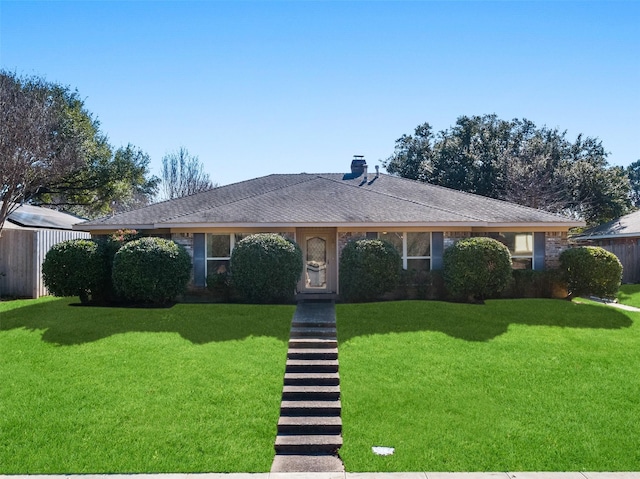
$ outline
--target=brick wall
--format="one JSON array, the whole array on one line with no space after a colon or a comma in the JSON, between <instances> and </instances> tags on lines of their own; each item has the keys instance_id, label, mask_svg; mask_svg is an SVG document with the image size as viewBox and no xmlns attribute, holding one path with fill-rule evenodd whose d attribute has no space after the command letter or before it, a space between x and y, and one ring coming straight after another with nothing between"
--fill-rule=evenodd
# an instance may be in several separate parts
<instances>
[{"instance_id":1,"label":"brick wall","mask_svg":"<svg viewBox=\"0 0 640 479\"><path fill-rule=\"evenodd\" d=\"M562 252L569 247L567 232L547 232L545 235L545 269L553 269L559 267L559 257Z\"/></svg>"}]
</instances>

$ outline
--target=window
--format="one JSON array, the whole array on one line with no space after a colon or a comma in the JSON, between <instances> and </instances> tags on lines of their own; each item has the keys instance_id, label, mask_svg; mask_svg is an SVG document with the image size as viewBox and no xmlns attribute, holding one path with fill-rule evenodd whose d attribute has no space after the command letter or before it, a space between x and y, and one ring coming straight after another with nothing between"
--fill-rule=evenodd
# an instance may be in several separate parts
<instances>
[{"instance_id":1,"label":"window","mask_svg":"<svg viewBox=\"0 0 640 479\"><path fill-rule=\"evenodd\" d=\"M235 239L234 235L224 234L207 234L206 249L206 266L207 264L206 274L225 273L229 271L231 253L233 246L231 241Z\"/></svg>"},{"instance_id":2,"label":"window","mask_svg":"<svg viewBox=\"0 0 640 479\"><path fill-rule=\"evenodd\" d=\"M533 265L533 233L497 232L489 233L477 233L472 236L480 236L489 237L497 240L504 244L509 250L512 257L512 265L513 269L532 269Z\"/></svg>"},{"instance_id":3,"label":"window","mask_svg":"<svg viewBox=\"0 0 640 479\"><path fill-rule=\"evenodd\" d=\"M206 268L205 277L210 274L214 273L229 273L231 254L236 243L251 234L249 233L237 233L235 234L206 234ZM292 233L287 232L279 234L284 237L292 239Z\"/></svg>"},{"instance_id":4,"label":"window","mask_svg":"<svg viewBox=\"0 0 640 479\"><path fill-rule=\"evenodd\" d=\"M378 234L378 238L385 240L392 244L401 255L403 263L403 269L407 270L426 271L430 270L431 266L431 233L427 232L383 232Z\"/></svg>"}]
</instances>

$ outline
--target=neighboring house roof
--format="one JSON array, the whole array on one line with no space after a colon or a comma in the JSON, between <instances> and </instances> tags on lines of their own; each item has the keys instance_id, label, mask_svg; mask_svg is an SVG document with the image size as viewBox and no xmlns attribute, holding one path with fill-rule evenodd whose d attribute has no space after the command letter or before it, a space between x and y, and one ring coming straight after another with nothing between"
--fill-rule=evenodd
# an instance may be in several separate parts
<instances>
[{"instance_id":1,"label":"neighboring house roof","mask_svg":"<svg viewBox=\"0 0 640 479\"><path fill-rule=\"evenodd\" d=\"M583 233L573 238L577 241L582 241L604 239L610 239L628 237L640 237L640 210L598 226L585 230Z\"/></svg>"},{"instance_id":2,"label":"neighboring house roof","mask_svg":"<svg viewBox=\"0 0 640 479\"><path fill-rule=\"evenodd\" d=\"M136 210L82 223L75 228L90 230L122 228L148 229L215 226L388 226L470 226L479 227L533 224L540 226L573 227L584 223L550 213L514 204L420 182L383 174L368 176L368 181L364 182L364 176L355 177L351 174L276 174L224 186L193 195L150 205Z\"/></svg>"},{"instance_id":3,"label":"neighboring house roof","mask_svg":"<svg viewBox=\"0 0 640 479\"><path fill-rule=\"evenodd\" d=\"M83 221L83 219L72 215L47 208L29 205L21 205L10 214L5 223L5 227L10 228L52 229L65 230L72 230L74 225Z\"/></svg>"}]
</instances>

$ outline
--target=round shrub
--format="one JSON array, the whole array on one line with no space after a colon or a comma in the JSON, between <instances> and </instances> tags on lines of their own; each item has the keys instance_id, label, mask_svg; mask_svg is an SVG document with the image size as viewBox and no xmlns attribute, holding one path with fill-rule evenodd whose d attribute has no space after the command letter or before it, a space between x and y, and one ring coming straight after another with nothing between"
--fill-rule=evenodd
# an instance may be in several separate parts
<instances>
[{"instance_id":1,"label":"round shrub","mask_svg":"<svg viewBox=\"0 0 640 479\"><path fill-rule=\"evenodd\" d=\"M347 301L371 301L379 299L383 293L393 290L399 283L402 266L402 261L399 253L389 242L382 240L371 240L363 239L348 242L343 249L340 258L340 296Z\"/></svg>"},{"instance_id":2,"label":"round shrub","mask_svg":"<svg viewBox=\"0 0 640 479\"><path fill-rule=\"evenodd\" d=\"M117 292L127 299L136 302L152 303L161 304L173 300L176 296L184 291L190 278L191 268L191 259L185 248L172 241L161 238L145 237L125 244L115 254L112 270L113 283Z\"/></svg>"},{"instance_id":3,"label":"round shrub","mask_svg":"<svg viewBox=\"0 0 640 479\"><path fill-rule=\"evenodd\" d=\"M55 296L79 296L82 303L88 302L91 295L95 293L99 286L103 275L103 262L98 250L98 246L96 242L86 239L75 239L58 243L51 248L46 255L42 267L43 282L51 294Z\"/></svg>"},{"instance_id":4,"label":"round shrub","mask_svg":"<svg viewBox=\"0 0 640 479\"><path fill-rule=\"evenodd\" d=\"M303 267L302 252L297 244L277 234L269 233L262 233L248 236L237 243L233 250L230 263L232 285L243 300L254 303L266 303L292 300L295 293L296 285L302 272Z\"/></svg>"},{"instance_id":5,"label":"round shrub","mask_svg":"<svg viewBox=\"0 0 640 479\"><path fill-rule=\"evenodd\" d=\"M463 239L446 249L443 258L443 270L446 287L453 295L465 297L470 301L481 301L488 297L496 294L503 290L509 283L512 275L511 258L508 248L498 241L491 238L481 237Z\"/></svg>"},{"instance_id":6,"label":"round shrub","mask_svg":"<svg viewBox=\"0 0 640 479\"><path fill-rule=\"evenodd\" d=\"M589 246L568 249L562 252L559 258L561 269L565 277L570 297L586 295L592 295L604 298L614 298L618 292L621 282L623 267L616 255L600 247Z\"/></svg>"},{"instance_id":7,"label":"round shrub","mask_svg":"<svg viewBox=\"0 0 640 479\"><path fill-rule=\"evenodd\" d=\"M112 267L115 255L120 248L125 244L140 238L140 234L135 230L123 229L125 230L119 230L108 236L96 239L98 246L98 252L103 262L101 279L97 290L92 296L93 300L100 303L107 304L123 300L118 295L113 285L112 272Z\"/></svg>"}]
</instances>

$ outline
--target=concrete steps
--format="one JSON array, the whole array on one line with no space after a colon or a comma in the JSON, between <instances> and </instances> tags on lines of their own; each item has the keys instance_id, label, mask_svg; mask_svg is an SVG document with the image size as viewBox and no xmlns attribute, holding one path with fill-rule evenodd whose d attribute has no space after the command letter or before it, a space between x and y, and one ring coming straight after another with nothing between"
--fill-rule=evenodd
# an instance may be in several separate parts
<instances>
[{"instance_id":1,"label":"concrete steps","mask_svg":"<svg viewBox=\"0 0 640 479\"><path fill-rule=\"evenodd\" d=\"M296 435L317 434L320 430L325 434L341 434L342 430L342 422L340 416L281 416L278 423L278 433Z\"/></svg>"},{"instance_id":2,"label":"concrete steps","mask_svg":"<svg viewBox=\"0 0 640 479\"><path fill-rule=\"evenodd\" d=\"M275 443L275 456L271 472L344 472L344 467L337 454L342 444L342 430L337 339L334 303L299 303L293 318L285 372L280 415Z\"/></svg>"},{"instance_id":3,"label":"concrete steps","mask_svg":"<svg viewBox=\"0 0 640 479\"><path fill-rule=\"evenodd\" d=\"M317 360L313 359L288 359L286 363L285 372L290 373L331 373L338 372L339 363L337 359L334 360L322 359Z\"/></svg>"},{"instance_id":4,"label":"concrete steps","mask_svg":"<svg viewBox=\"0 0 640 479\"><path fill-rule=\"evenodd\" d=\"M312 455L320 453L331 454L336 454L342 445L342 438L340 434L314 435L281 435L279 434L276 439L275 448L281 454L307 454Z\"/></svg>"},{"instance_id":5,"label":"concrete steps","mask_svg":"<svg viewBox=\"0 0 640 479\"><path fill-rule=\"evenodd\" d=\"M308 385L339 385L339 372L318 373L300 372L301 373L290 372L292 373L286 372L284 378L284 385L301 385L299 386Z\"/></svg>"}]
</instances>

